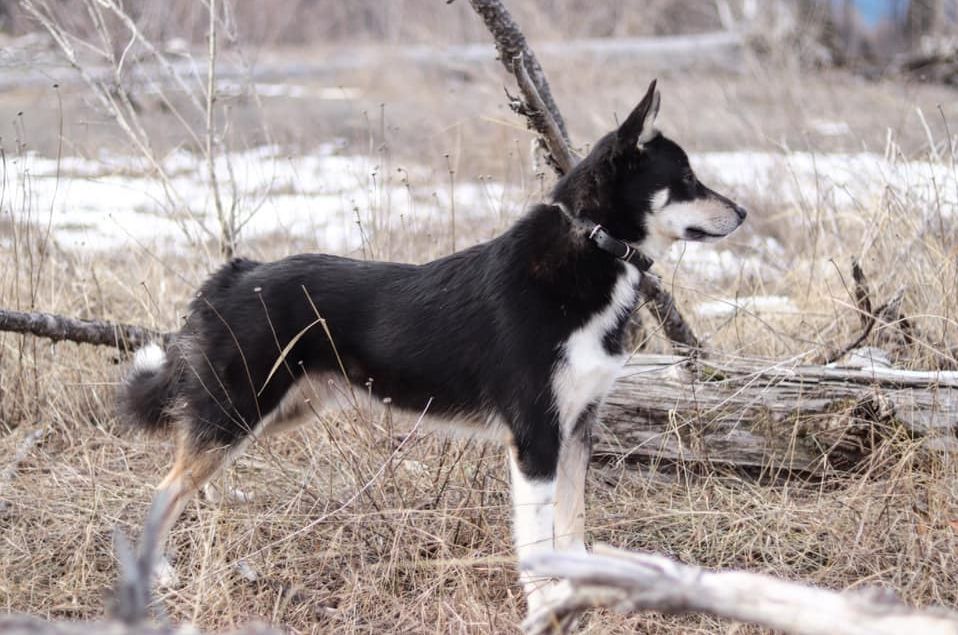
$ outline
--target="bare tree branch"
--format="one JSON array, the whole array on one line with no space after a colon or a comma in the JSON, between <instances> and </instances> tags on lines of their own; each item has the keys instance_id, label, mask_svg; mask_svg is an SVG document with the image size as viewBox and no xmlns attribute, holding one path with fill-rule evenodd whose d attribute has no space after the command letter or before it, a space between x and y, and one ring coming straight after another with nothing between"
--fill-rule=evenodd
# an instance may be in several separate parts
<instances>
[{"instance_id":1,"label":"bare tree branch","mask_svg":"<svg viewBox=\"0 0 958 635\"><path fill-rule=\"evenodd\" d=\"M910 344L914 343L910 322L901 313L901 305L904 295L904 288L899 288L889 300L876 308L873 308L870 290L865 275L857 258L852 258L852 274L855 284L853 295L859 314L862 329L859 335L846 345L825 352L819 360L823 364L831 364L841 359L862 345L872 333L876 325L889 326L894 325L904 342ZM888 343L892 338L886 333L883 339Z\"/></svg>"},{"instance_id":2,"label":"bare tree branch","mask_svg":"<svg viewBox=\"0 0 958 635\"><path fill-rule=\"evenodd\" d=\"M64 340L100 346L109 346L124 351L132 351L150 342L167 343L172 334L159 332L139 326L96 320L85 320L45 313L16 311L0 309L0 331L26 333L59 341Z\"/></svg>"},{"instance_id":3,"label":"bare tree branch","mask_svg":"<svg viewBox=\"0 0 958 635\"><path fill-rule=\"evenodd\" d=\"M903 633L920 633L924 635L958 635L958 615L944 610L917 610L904 605L889 591L881 589L842 593L781 580L766 575L741 571L710 571L654 554L634 553L597 544L593 555L552 552L537 553L520 565L536 575L564 578L572 584L569 591L544 610L529 616L524 625L525 632L531 634L568 632L574 615L589 608L609 607L632 612L653 610L671 614L697 612L762 626L793 635L899 635Z\"/></svg>"},{"instance_id":4,"label":"bare tree branch","mask_svg":"<svg viewBox=\"0 0 958 635\"><path fill-rule=\"evenodd\" d=\"M551 114L565 144L570 145L565 123L553 98L542 68L534 53L528 45L527 40L510 14L500 0L470 0L471 5L483 20L487 28L493 36L500 60L509 72L515 74L514 60L521 59L523 65L547 109Z\"/></svg>"}]
</instances>

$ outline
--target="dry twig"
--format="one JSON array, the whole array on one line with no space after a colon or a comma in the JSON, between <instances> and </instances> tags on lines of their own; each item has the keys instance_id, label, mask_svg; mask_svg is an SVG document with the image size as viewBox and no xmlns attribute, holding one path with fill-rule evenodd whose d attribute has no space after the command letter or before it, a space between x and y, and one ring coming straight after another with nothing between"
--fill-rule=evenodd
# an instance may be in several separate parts
<instances>
[{"instance_id":1,"label":"dry twig","mask_svg":"<svg viewBox=\"0 0 958 635\"><path fill-rule=\"evenodd\" d=\"M901 313L901 306L904 295L904 288L899 288L888 301L873 309L871 294L865 275L857 258L852 258L852 273L855 284L853 295L859 314L862 330L850 343L823 354L821 363L825 365L835 363L863 344L872 333L876 325L880 323L880 328L893 327L900 335L901 344L914 344L915 340L910 321ZM895 339L886 332L880 338L887 343Z\"/></svg>"}]
</instances>

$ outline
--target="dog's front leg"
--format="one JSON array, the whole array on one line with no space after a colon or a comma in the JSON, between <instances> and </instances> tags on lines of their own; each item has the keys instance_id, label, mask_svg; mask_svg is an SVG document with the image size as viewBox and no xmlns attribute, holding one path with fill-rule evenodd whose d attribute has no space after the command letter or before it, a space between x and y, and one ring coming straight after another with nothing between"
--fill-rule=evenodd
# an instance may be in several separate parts
<instances>
[{"instance_id":1,"label":"dog's front leg","mask_svg":"<svg viewBox=\"0 0 958 635\"><path fill-rule=\"evenodd\" d=\"M555 537L557 550L585 553L585 488L586 476L591 455L591 426L593 417L590 411L584 415L579 424L562 442L557 471Z\"/></svg>"},{"instance_id":2,"label":"dog's front leg","mask_svg":"<svg viewBox=\"0 0 958 635\"><path fill-rule=\"evenodd\" d=\"M535 552L556 550L555 522L557 471L561 444L557 425L548 425L517 436L510 452L510 466L514 512L514 537L519 563ZM555 583L552 579L534 576L522 571L520 577L530 614L540 608L551 596Z\"/></svg>"}]
</instances>

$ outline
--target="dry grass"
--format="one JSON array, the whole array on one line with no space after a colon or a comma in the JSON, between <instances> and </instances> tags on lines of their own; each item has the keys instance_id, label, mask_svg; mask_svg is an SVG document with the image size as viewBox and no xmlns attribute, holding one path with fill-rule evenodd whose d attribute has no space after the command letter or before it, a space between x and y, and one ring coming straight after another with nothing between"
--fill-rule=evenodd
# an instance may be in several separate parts
<instances>
[{"instance_id":1,"label":"dry grass","mask_svg":"<svg viewBox=\"0 0 958 635\"><path fill-rule=\"evenodd\" d=\"M346 412L317 419L293 434L256 445L222 480L254 494L251 504L194 502L174 531L169 549L182 584L159 597L172 618L213 630L262 619L296 632L513 632L523 609L513 570L508 484L501 450L478 442L448 441L419 433L400 446L402 423ZM741 567L840 589L884 585L914 604L958 605L958 470L951 459L918 457L909 446L886 447L863 472L809 484L798 476L759 484L746 475L703 466L603 464L590 472L588 522L591 539L627 548L657 550L706 567ZM116 526L135 536L155 484L170 463L170 443L130 435L116 426L112 395L123 367L109 352L0 334L0 456L9 457L28 432L43 427L47 434L0 492L0 605L5 610L85 620L102 614L105 594L117 576L110 535ZM826 196L785 205L775 191L735 191L752 210L748 227L726 245L738 258L758 257L763 267L702 282L683 267L662 269L684 308L712 298L788 294L802 311L793 314L692 318L713 349L753 357L802 356L851 339L859 324L843 280L851 255L861 258L878 300L903 287L920 342L895 351L903 366L952 368L955 364L958 264L955 219L937 211L935 201L898 188L848 210ZM418 185L444 181L452 164L458 179L486 175L520 186L523 199L536 199L541 187L526 165L527 135L501 105L501 74L490 64L462 76L434 70L370 68L347 78L366 92L357 104L266 100L262 112L237 102L233 116L266 118L275 140L299 153L335 136L345 137L350 150L426 167ZM927 135L913 114L916 104L929 114L954 94L931 87L858 83L844 75L796 75L758 67L749 76L672 76L664 82L663 126L691 149L883 150L888 127L909 159L927 155ZM3 199L0 221L0 305L173 327L197 283L216 262L197 251L84 253L63 250L45 236L44 213L11 193ZM636 98L645 78L642 69L614 65L552 70L544 59L576 139L592 139ZM757 630L702 617L620 616L602 612L586 617L588 632L640 630L647 633L753 633ZM21 131L4 138L28 138L33 147L56 149L50 92L0 97L0 111L25 110ZM91 155L113 135L75 93L63 94L67 154ZM417 233L376 234L378 254L418 262L448 252L450 226L442 223ZM246 243L241 251L264 259L322 247L313 237L278 234ZM460 222L460 245L489 237L522 211L520 201L509 200L498 219ZM847 120L853 130L842 138L815 136L810 120ZM158 148L175 146L160 110L144 115ZM944 119L929 117L933 139L947 139L943 124L954 114L946 104ZM263 139L250 132L231 147L255 146ZM958 188L958 178L938 185L946 200ZM783 246L778 254L762 252L769 236ZM386 125L376 124L377 104L387 103Z\"/></svg>"}]
</instances>

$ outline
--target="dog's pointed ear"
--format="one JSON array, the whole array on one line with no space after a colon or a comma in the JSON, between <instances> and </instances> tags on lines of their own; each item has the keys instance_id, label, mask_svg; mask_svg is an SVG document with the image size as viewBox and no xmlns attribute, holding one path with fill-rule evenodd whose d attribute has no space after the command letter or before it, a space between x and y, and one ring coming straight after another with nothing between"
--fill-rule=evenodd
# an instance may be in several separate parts
<instances>
[{"instance_id":1,"label":"dog's pointed ear","mask_svg":"<svg viewBox=\"0 0 958 635\"><path fill-rule=\"evenodd\" d=\"M658 114L660 105L660 94L656 87L657 80L652 80L644 97L622 124L617 131L617 139L619 147L634 146L640 146L646 143L656 136L657 132L653 125Z\"/></svg>"}]
</instances>

